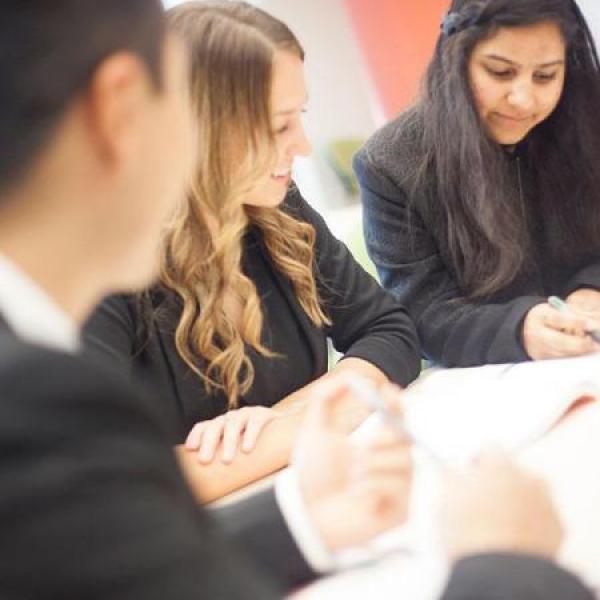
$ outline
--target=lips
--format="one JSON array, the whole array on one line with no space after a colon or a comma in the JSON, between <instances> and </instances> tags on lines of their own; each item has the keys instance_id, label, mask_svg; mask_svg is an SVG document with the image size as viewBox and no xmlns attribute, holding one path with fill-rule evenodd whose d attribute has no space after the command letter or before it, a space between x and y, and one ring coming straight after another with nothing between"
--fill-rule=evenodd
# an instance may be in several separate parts
<instances>
[{"instance_id":1,"label":"lips","mask_svg":"<svg viewBox=\"0 0 600 600\"><path fill-rule=\"evenodd\" d=\"M286 168L281 170L280 170L273 173L271 175L272 178L278 181L281 181L287 179L291 176L291 170L290 168Z\"/></svg>"},{"instance_id":2,"label":"lips","mask_svg":"<svg viewBox=\"0 0 600 600\"><path fill-rule=\"evenodd\" d=\"M494 113L494 116L504 121L512 122L516 124L523 123L531 121L533 117L531 116L519 117L515 117L498 113Z\"/></svg>"}]
</instances>

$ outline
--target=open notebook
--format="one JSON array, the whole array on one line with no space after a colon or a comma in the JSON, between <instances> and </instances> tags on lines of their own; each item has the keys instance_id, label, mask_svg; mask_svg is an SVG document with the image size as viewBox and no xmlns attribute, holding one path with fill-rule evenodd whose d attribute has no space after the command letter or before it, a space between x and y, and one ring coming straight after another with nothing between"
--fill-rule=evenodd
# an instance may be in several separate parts
<instances>
[{"instance_id":1,"label":"open notebook","mask_svg":"<svg viewBox=\"0 0 600 600\"><path fill-rule=\"evenodd\" d=\"M430 585L443 584L444 559L438 544L435 518L440 491L440 459L446 464L461 468L487 446L499 447L527 458L531 448L535 454L536 442L552 429L576 403L586 397L600 398L600 353L585 357L508 365L496 365L466 369L432 370L405 392L405 416L408 430L418 442L415 451L415 474L409 520L404 526L381 536L370 545L371 550L382 553L403 548L412 554L418 571L430 575ZM567 530L573 531L575 543L567 545L566 565L581 566L577 571L591 583L600 584L600 572L591 556L600 545L593 542L584 547L577 540L589 527L587 516L574 509L585 486L580 489L565 476L566 469L554 471L549 464L549 477ZM353 434L357 441L368 439L381 424L380 417L374 414ZM577 456L582 449L557 447L539 455L537 462L543 465L549 458L555 463L562 454ZM434 598L436 593L420 591L413 598ZM593 486L594 499L600 494L600 486ZM560 441L573 447L573 439ZM599 519L597 524L591 527L598 534ZM535 468L540 472L545 475L543 468Z\"/></svg>"},{"instance_id":2,"label":"open notebook","mask_svg":"<svg viewBox=\"0 0 600 600\"><path fill-rule=\"evenodd\" d=\"M576 402L587 396L600 397L600 353L585 357L505 365L494 365L467 369L435 370L408 389L405 395L406 425L413 437L432 453L455 465L461 465L473 458L485 447L494 446L510 451L516 451L535 441L552 428ZM364 429L372 427L366 422Z\"/></svg>"}]
</instances>

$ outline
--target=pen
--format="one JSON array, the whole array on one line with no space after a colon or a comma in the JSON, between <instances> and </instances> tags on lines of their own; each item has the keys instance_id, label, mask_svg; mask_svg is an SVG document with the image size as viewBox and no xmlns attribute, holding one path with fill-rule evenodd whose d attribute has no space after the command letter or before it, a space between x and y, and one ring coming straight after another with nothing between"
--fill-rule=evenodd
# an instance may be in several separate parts
<instances>
[{"instance_id":1,"label":"pen","mask_svg":"<svg viewBox=\"0 0 600 600\"><path fill-rule=\"evenodd\" d=\"M551 307L555 309L561 313L567 316L578 317L577 313L565 302L560 298L556 296L550 296L548 299L548 303ZM600 344L600 330L586 330L586 334L592 338L595 342Z\"/></svg>"},{"instance_id":2,"label":"pen","mask_svg":"<svg viewBox=\"0 0 600 600\"><path fill-rule=\"evenodd\" d=\"M403 419L399 416L393 413L388 407L378 391L373 385L363 379L358 378L354 378L349 381L349 386L358 398L366 404L381 417L383 421L393 429L401 438L406 439L440 465L446 467L446 461L442 458L426 444L416 438L407 428Z\"/></svg>"}]
</instances>

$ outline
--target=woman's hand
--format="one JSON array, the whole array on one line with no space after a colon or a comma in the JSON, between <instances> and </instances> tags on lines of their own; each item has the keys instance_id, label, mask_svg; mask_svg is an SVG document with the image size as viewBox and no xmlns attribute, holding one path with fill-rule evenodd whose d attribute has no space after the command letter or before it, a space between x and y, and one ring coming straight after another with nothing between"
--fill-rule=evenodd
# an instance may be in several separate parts
<instances>
[{"instance_id":1,"label":"woman's hand","mask_svg":"<svg viewBox=\"0 0 600 600\"><path fill-rule=\"evenodd\" d=\"M597 344L585 333L591 330L600 329L600 322L584 314L578 314L568 315L558 311L547 303L534 306L527 314L523 326L522 338L524 347L528 355L535 360L584 355L597 350Z\"/></svg>"},{"instance_id":2,"label":"woman's hand","mask_svg":"<svg viewBox=\"0 0 600 600\"><path fill-rule=\"evenodd\" d=\"M220 451L221 460L225 463L231 463L239 450L248 453L254 449L259 436L267 424L283 415L283 413L267 407L259 406L251 406L229 411L214 419L197 423L190 432L185 443L186 450L196 451L200 462L204 464L208 464L215 460Z\"/></svg>"},{"instance_id":3,"label":"woman's hand","mask_svg":"<svg viewBox=\"0 0 600 600\"><path fill-rule=\"evenodd\" d=\"M586 288L581 288L570 294L566 299L566 303L574 310L582 315L595 319L600 320L600 291Z\"/></svg>"}]
</instances>

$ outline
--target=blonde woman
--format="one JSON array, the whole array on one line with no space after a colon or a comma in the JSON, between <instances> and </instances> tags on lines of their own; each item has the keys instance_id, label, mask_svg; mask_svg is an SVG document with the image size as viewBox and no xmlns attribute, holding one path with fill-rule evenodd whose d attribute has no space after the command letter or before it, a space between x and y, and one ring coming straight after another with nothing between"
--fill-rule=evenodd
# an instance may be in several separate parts
<instances>
[{"instance_id":1,"label":"blonde woman","mask_svg":"<svg viewBox=\"0 0 600 600\"><path fill-rule=\"evenodd\" d=\"M201 468L196 470L205 499L213 499L287 464L311 383L327 375L327 338L345 356L332 370L350 370L378 384L389 380L405 386L419 373L419 354L413 325L405 312L353 259L345 246L333 237L322 218L302 198L290 178L294 159L311 151L300 120L308 100L303 71L303 50L291 31L277 19L243 2L188 2L170 11L170 26L187 42L191 60L192 103L197 120L199 147L197 167L187 200L168 228L164 244L160 282L141 296L117 296L107 299L87 325L88 344L160 391L165 422L181 452L196 452ZM347 406L340 416L349 432L365 415L364 407Z\"/></svg>"}]
</instances>

